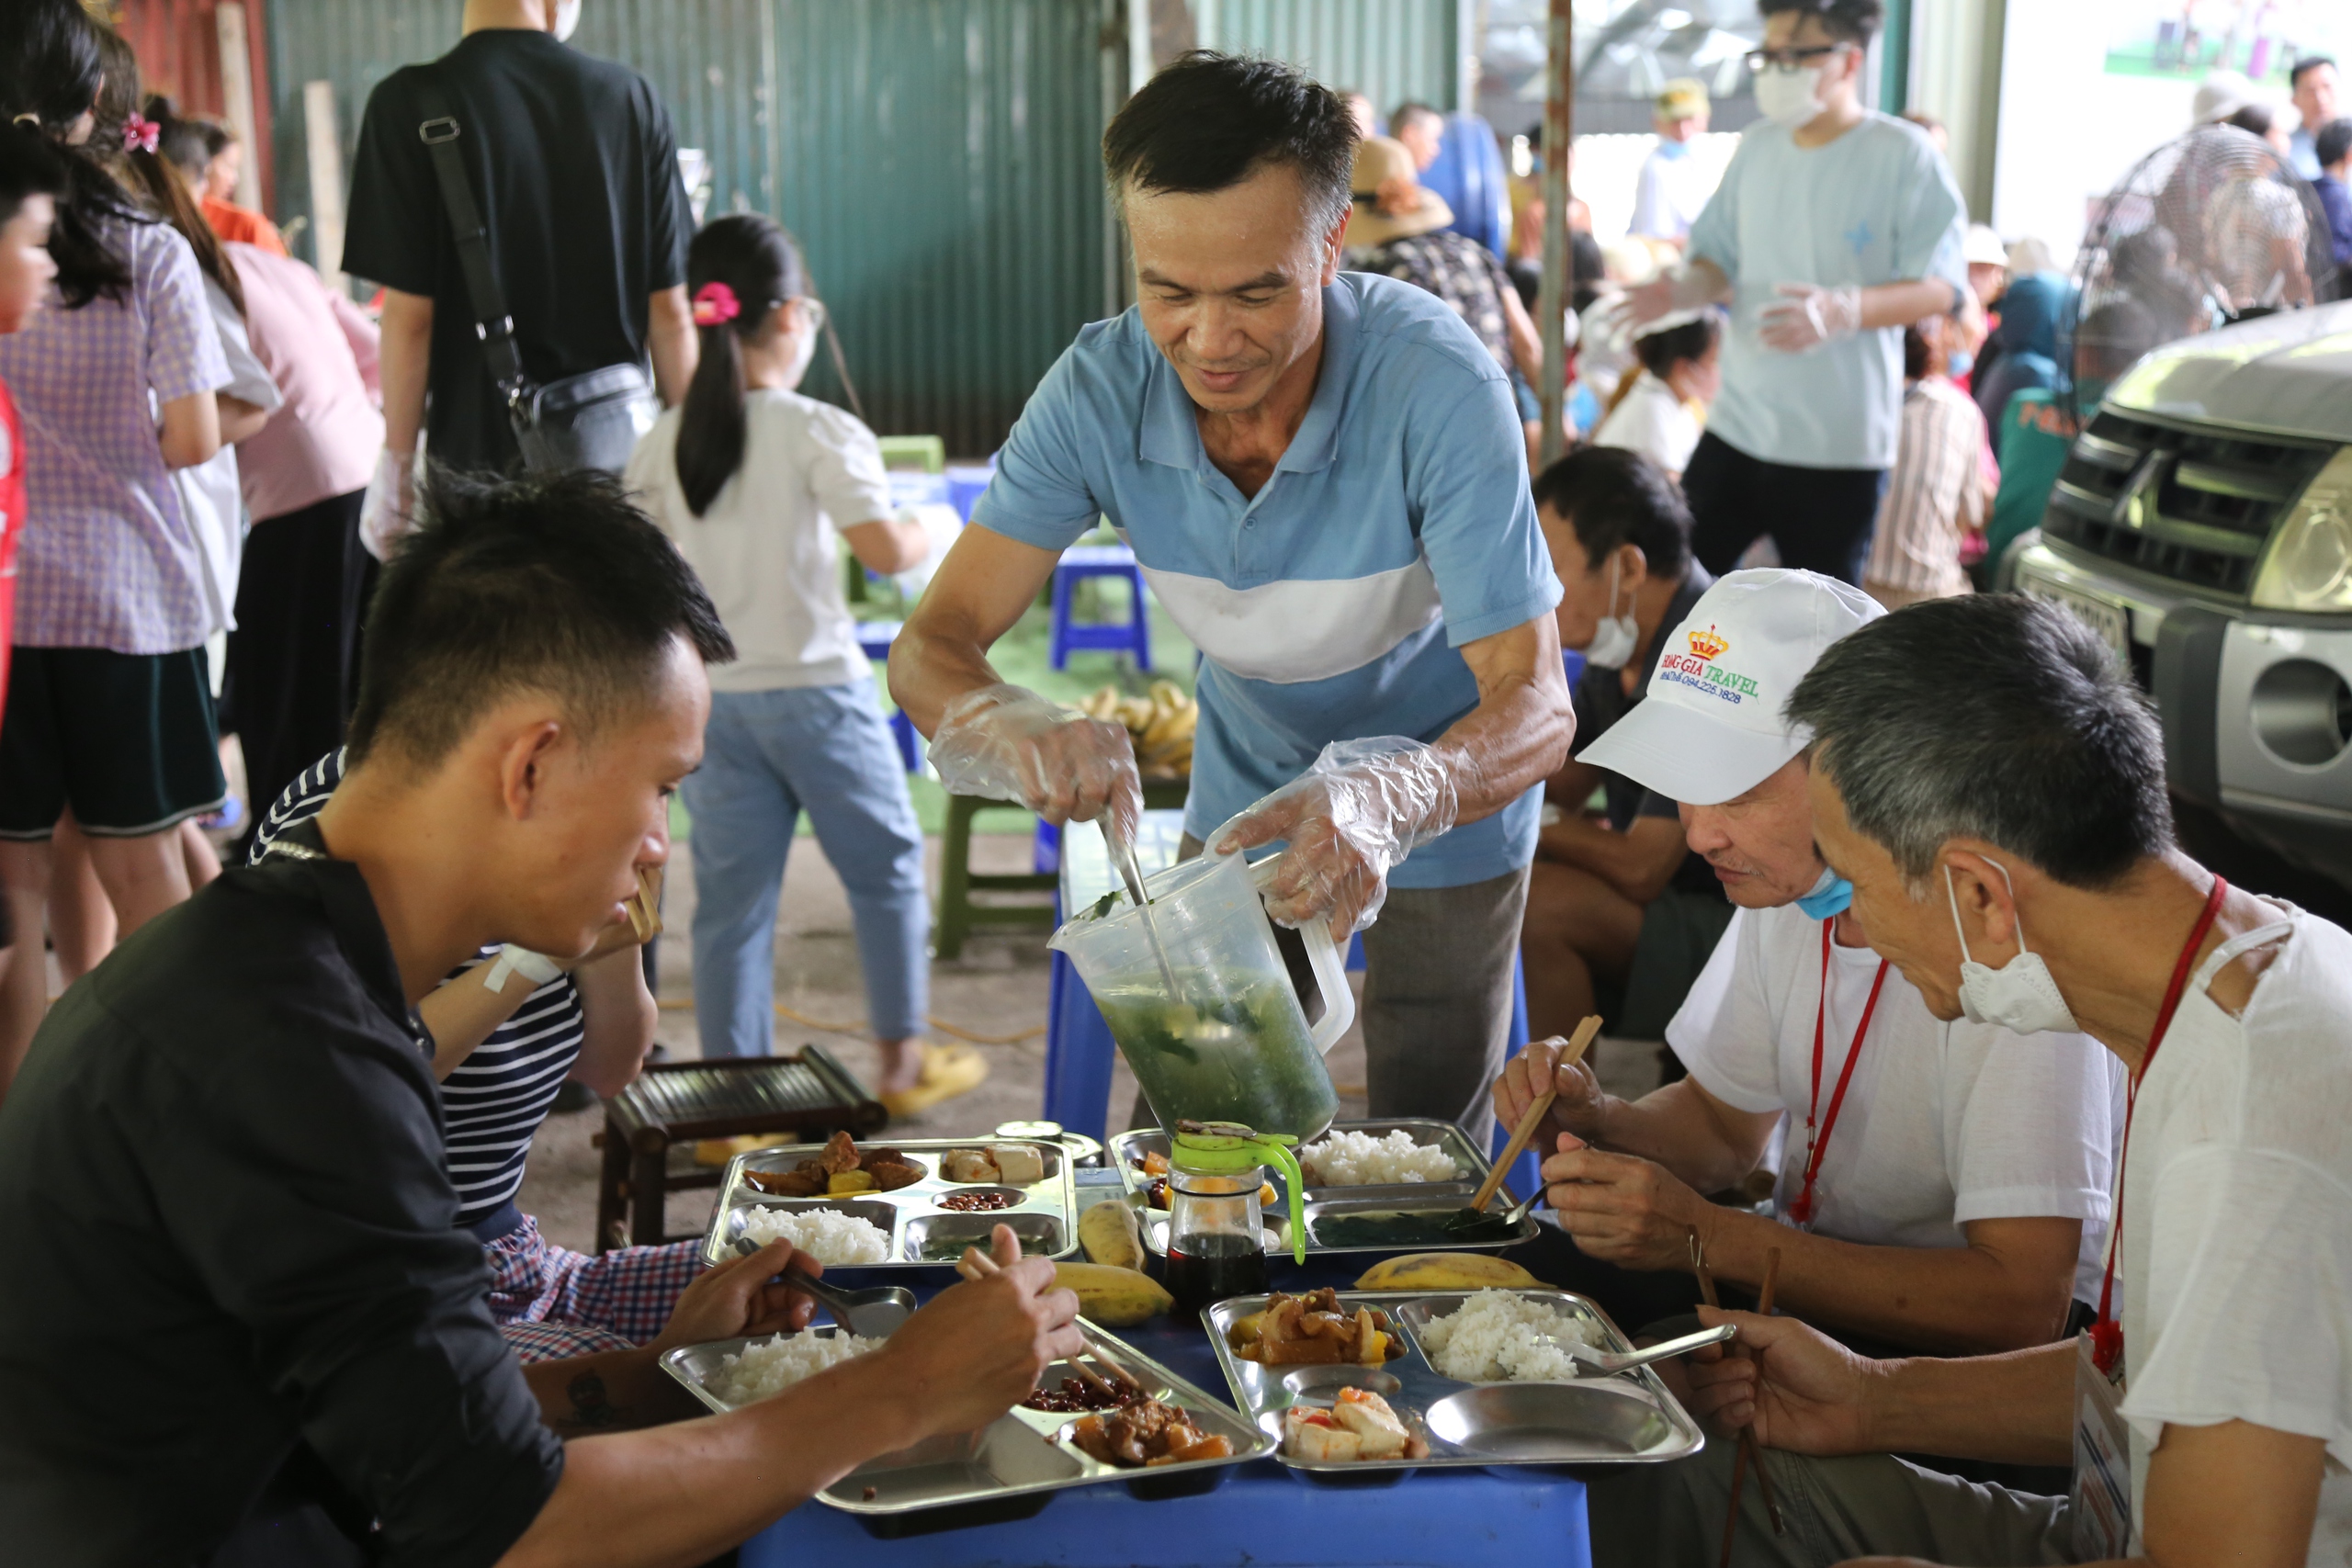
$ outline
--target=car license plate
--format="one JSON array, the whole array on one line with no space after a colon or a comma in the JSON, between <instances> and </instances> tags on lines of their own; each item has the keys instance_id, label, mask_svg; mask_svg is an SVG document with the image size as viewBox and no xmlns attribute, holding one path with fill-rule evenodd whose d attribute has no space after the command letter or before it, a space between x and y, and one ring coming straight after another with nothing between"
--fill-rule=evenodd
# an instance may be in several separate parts
<instances>
[{"instance_id":1,"label":"car license plate","mask_svg":"<svg viewBox=\"0 0 2352 1568\"><path fill-rule=\"evenodd\" d=\"M2126 606L2035 577L2021 575L2018 586L2030 596L2056 604L2072 612L2103 639L2119 659L2128 665L2131 658L2131 614Z\"/></svg>"}]
</instances>

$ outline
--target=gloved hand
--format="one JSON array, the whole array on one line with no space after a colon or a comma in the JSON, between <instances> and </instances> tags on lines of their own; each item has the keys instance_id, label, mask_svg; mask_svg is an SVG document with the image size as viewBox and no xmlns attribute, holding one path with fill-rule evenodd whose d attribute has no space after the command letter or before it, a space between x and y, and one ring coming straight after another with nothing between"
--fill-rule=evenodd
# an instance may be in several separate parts
<instances>
[{"instance_id":1,"label":"gloved hand","mask_svg":"<svg viewBox=\"0 0 2352 1568\"><path fill-rule=\"evenodd\" d=\"M1621 296L1627 332L1675 311L1694 310L1714 301L1713 278L1685 265L1662 273L1649 282L1628 289Z\"/></svg>"},{"instance_id":2,"label":"gloved hand","mask_svg":"<svg viewBox=\"0 0 2352 1568\"><path fill-rule=\"evenodd\" d=\"M1823 288L1808 285L1782 283L1776 288L1781 299L1761 309L1758 319L1760 341L1769 348L1796 354L1857 333L1861 328L1860 288L1853 284Z\"/></svg>"},{"instance_id":3,"label":"gloved hand","mask_svg":"<svg viewBox=\"0 0 2352 1568\"><path fill-rule=\"evenodd\" d=\"M948 704L927 754L949 793L1014 801L1058 824L1104 818L1107 836L1119 844L1133 845L1140 819L1141 788L1131 739L1123 724L1094 719L1014 685L1001 683L966 694Z\"/></svg>"},{"instance_id":4,"label":"gloved hand","mask_svg":"<svg viewBox=\"0 0 2352 1568\"><path fill-rule=\"evenodd\" d=\"M1286 926L1298 927L1312 919L1326 919L1335 942L1373 923L1385 899L1387 873L1411 851L1452 829L1457 815L1456 760L1440 755L1433 747L1398 736L1330 743L1306 773L1229 819L1209 840L1210 851L1227 854L1283 839L1288 844L1272 881L1265 890L1269 915Z\"/></svg>"},{"instance_id":5,"label":"gloved hand","mask_svg":"<svg viewBox=\"0 0 2352 1568\"><path fill-rule=\"evenodd\" d=\"M399 541L413 529L413 458L382 449L368 487L359 521L359 533L364 547L378 561L387 561Z\"/></svg>"}]
</instances>

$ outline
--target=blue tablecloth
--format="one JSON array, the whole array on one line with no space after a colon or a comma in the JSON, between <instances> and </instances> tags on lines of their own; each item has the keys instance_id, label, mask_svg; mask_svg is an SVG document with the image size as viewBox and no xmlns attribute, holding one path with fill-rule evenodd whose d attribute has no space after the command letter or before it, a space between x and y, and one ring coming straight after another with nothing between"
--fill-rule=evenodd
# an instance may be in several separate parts
<instances>
[{"instance_id":1,"label":"blue tablecloth","mask_svg":"<svg viewBox=\"0 0 2352 1568\"><path fill-rule=\"evenodd\" d=\"M1050 1565L1055 1568L1193 1568L1249 1564L1252 1568L1450 1568L1467 1563L1586 1568L1589 1562L1583 1483L1565 1471L1537 1467L1425 1471L1335 1482L1314 1480L1269 1460L1226 1468L1216 1489L1193 1495L1144 1498L1130 1484L1111 1483L1046 1494L1024 1517L967 1524L933 1520L921 1514L870 1520L810 1502L743 1545L741 1568L807 1568L814 1562L864 1568L977 1568ZM1123 1338L1214 1395L1232 1397L1213 1348L1198 1324L1171 1315L1118 1332ZM1272 1259L1274 1286L1290 1291L1351 1284L1364 1263L1360 1258L1297 1266ZM862 1269L860 1285L893 1278L923 1292L938 1279ZM1088 1171L1091 1188L1114 1175Z\"/></svg>"}]
</instances>

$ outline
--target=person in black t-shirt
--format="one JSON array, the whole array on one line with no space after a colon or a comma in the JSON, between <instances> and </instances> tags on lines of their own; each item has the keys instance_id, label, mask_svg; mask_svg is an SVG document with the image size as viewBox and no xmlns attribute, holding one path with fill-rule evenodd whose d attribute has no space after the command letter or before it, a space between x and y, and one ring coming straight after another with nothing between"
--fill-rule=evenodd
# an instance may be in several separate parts
<instances>
[{"instance_id":1,"label":"person in black t-shirt","mask_svg":"<svg viewBox=\"0 0 2352 1568\"><path fill-rule=\"evenodd\" d=\"M1547 800L1559 813L1541 829L1521 935L1532 1034L1566 1033L1588 1013L1602 1010L1615 1034L1657 1039L1728 923L1731 910L1706 863L1688 850L1677 806L1620 775L1572 759L1546 784ZM1622 448L1587 447L1555 462L1532 485L1540 523L1564 592L1556 615L1563 647L1584 651L1584 672L1572 689L1579 748L1588 746L1642 700L1659 657L1661 633L1679 623L1713 580L1690 553L1690 514L1673 481L1644 456ZM1597 790L1606 809L1587 811Z\"/></svg>"},{"instance_id":2,"label":"person in black t-shirt","mask_svg":"<svg viewBox=\"0 0 2352 1568\"><path fill-rule=\"evenodd\" d=\"M699 761L710 694L704 662L733 657L729 637L694 573L610 476L582 474L495 485L442 483L376 593L344 780L321 814L130 937L49 1013L0 1113L0 1554L41 1567L380 1563L391 1568L704 1562L873 1457L994 1421L1057 1359L1080 1351L1076 1299L1001 1226L993 1239L1000 1274L944 1290L880 1347L733 1414L706 1417L655 1365L664 1348L805 1325L811 1303L774 1279L792 1252L785 1243L703 1273L653 1345L519 1367L488 1313L482 1246L458 1226L427 1036L413 1010L456 963L493 942L565 962L590 952L668 850L668 797Z\"/></svg>"},{"instance_id":3,"label":"person in black t-shirt","mask_svg":"<svg viewBox=\"0 0 2352 1568\"><path fill-rule=\"evenodd\" d=\"M578 10L551 0L467 0L461 42L437 62L399 69L369 95L355 159L342 268L385 286L380 354L387 444L364 531L379 544L400 530L385 514L405 515L405 479L421 428L434 461L458 468L508 469L520 457L504 406L488 373L431 154L418 130L430 116L420 94L425 73L435 73L460 131L457 142L485 229L525 373L537 384L650 356L656 388L665 404L682 398L696 360L696 341L684 284L685 250L693 227L669 114L649 82L630 68L584 55L561 41Z\"/></svg>"}]
</instances>

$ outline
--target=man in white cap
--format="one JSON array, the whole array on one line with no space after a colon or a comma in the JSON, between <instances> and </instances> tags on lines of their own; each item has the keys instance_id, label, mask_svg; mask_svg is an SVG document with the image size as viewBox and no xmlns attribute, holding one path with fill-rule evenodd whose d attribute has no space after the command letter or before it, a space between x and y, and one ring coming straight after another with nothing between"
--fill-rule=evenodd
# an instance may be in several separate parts
<instances>
[{"instance_id":1,"label":"man in white cap","mask_svg":"<svg viewBox=\"0 0 2352 1568\"><path fill-rule=\"evenodd\" d=\"M1784 722L1781 705L1824 649L1883 613L1861 592L1815 573L1743 570L1718 581L1669 637L1645 699L1581 755L1679 803L1690 846L1712 864L1738 911L1666 1036L1690 1075L1634 1102L1606 1094L1585 1065L1559 1070L1555 1048L1532 1045L1496 1080L1497 1113L1512 1124L1546 1086L1559 1093L1542 1127L1550 1203L1585 1257L1615 1267L1567 1283L1599 1298L1630 1328L1696 1299L1688 1278L1643 1281L1617 1270L1688 1275L1694 1235L1716 1280L1756 1290L1776 1248L1778 1306L1848 1340L1933 1352L2009 1350L2054 1340L2099 1283L2120 1080L2106 1053L2078 1033L2023 1039L1991 1024L1939 1021L1907 980L1871 952L1847 904L1852 889L1828 871L1815 846L1806 753L1811 735ZM1786 1118L1771 1217L1707 1201L1754 1172Z\"/></svg>"}]
</instances>

